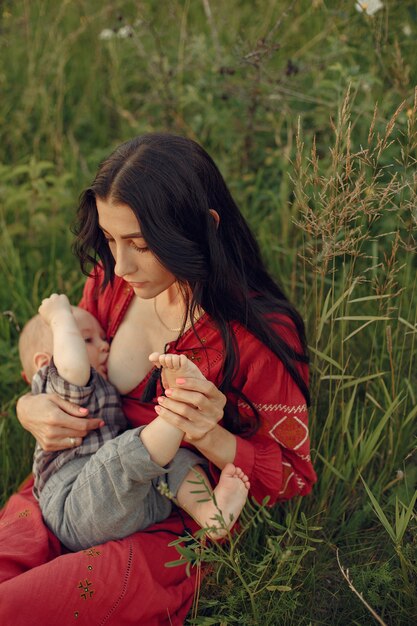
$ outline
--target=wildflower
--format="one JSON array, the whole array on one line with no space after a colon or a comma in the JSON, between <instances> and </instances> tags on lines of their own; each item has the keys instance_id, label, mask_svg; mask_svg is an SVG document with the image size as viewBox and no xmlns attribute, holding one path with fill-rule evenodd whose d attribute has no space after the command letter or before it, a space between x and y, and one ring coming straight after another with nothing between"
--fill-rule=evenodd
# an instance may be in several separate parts
<instances>
[{"instance_id":1,"label":"wildflower","mask_svg":"<svg viewBox=\"0 0 417 626\"><path fill-rule=\"evenodd\" d=\"M133 30L132 26L128 25L125 25L118 30L117 35L118 38L125 39L133 36L134 31Z\"/></svg>"},{"instance_id":2,"label":"wildflower","mask_svg":"<svg viewBox=\"0 0 417 626\"><path fill-rule=\"evenodd\" d=\"M157 489L161 494L170 499L173 500L175 499L174 495L170 490L167 483L161 479L158 483L157 485Z\"/></svg>"},{"instance_id":3,"label":"wildflower","mask_svg":"<svg viewBox=\"0 0 417 626\"><path fill-rule=\"evenodd\" d=\"M370 0L364 1L365 0L356 2L355 7L357 11L366 13L367 15L372 16L379 10L383 7L383 3L379 0Z\"/></svg>"},{"instance_id":4,"label":"wildflower","mask_svg":"<svg viewBox=\"0 0 417 626\"><path fill-rule=\"evenodd\" d=\"M402 30L405 36L409 37L410 35L411 37L412 31L411 26L407 23L408 24L404 24Z\"/></svg>"},{"instance_id":5,"label":"wildflower","mask_svg":"<svg viewBox=\"0 0 417 626\"><path fill-rule=\"evenodd\" d=\"M102 40L108 40L112 39L115 35L114 31L110 29L104 29L100 32L99 37L99 39Z\"/></svg>"}]
</instances>

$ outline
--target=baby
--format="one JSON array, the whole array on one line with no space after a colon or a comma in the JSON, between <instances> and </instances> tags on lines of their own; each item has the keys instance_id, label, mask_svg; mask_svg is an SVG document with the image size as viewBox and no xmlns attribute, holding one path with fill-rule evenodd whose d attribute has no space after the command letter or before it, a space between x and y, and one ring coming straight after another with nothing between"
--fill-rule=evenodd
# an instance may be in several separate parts
<instances>
[{"instance_id":1,"label":"baby","mask_svg":"<svg viewBox=\"0 0 417 626\"><path fill-rule=\"evenodd\" d=\"M36 445L33 469L35 477L34 494L38 499L46 524L70 550L80 550L109 540L122 538L168 517L172 508L171 500L160 492L167 489L174 502L192 516L208 533L211 538L220 539L233 526L245 503L250 485L247 476L230 462L223 469L218 484L211 495L210 483L202 467L206 460L187 449L179 447L184 434L158 416L148 425L130 430L122 411L120 398L116 390L107 380L107 365L109 346L104 332L96 318L83 309L71 306L66 295L53 294L42 302L38 314L25 325L19 341L19 352L26 381L31 381L33 393L55 393L65 399L87 408L89 417L101 418L104 424L101 428L90 432L79 446L57 452L46 452ZM156 366L163 368L164 379L172 389L178 377L202 377L199 369L183 355L161 355L154 353L150 358ZM166 439L169 432L170 448L152 450L152 442L159 433ZM129 492L129 506L120 506L122 492ZM207 488L204 500L200 494ZM221 510L222 523L218 518Z\"/></svg>"}]
</instances>

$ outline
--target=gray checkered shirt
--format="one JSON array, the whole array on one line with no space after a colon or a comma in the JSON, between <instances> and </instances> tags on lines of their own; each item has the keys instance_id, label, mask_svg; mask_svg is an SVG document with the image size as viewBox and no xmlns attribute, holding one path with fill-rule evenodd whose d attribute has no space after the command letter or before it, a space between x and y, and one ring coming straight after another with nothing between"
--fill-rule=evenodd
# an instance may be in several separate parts
<instances>
[{"instance_id":1,"label":"gray checkered shirt","mask_svg":"<svg viewBox=\"0 0 417 626\"><path fill-rule=\"evenodd\" d=\"M78 447L56 452L45 452L37 442L34 453L33 472L35 476L35 480L33 492L37 498L51 475L73 458L93 454L107 441L112 439L128 428L128 423L122 411L120 398L116 389L92 368L88 386L80 387L69 383L60 376L52 359L49 365L44 366L37 372L32 380L32 393L55 393L64 399L89 409L89 418L100 418L106 423L103 427L92 431L84 438L82 444Z\"/></svg>"}]
</instances>

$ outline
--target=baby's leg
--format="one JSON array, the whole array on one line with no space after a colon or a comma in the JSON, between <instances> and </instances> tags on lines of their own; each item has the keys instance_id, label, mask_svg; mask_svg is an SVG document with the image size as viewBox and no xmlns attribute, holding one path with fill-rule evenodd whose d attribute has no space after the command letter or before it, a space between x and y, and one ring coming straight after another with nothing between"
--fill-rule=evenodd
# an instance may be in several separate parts
<instances>
[{"instance_id":1,"label":"baby's leg","mask_svg":"<svg viewBox=\"0 0 417 626\"><path fill-rule=\"evenodd\" d=\"M145 447L148 451L153 461L162 466L168 464L174 457L179 447L184 436L184 432L178 428L170 424L162 418L158 416L143 429L140 436ZM167 388L176 386L176 379L180 377L204 378L197 366L192 363L185 355L163 354L156 352L149 355L149 360L154 363L157 367L162 367L162 376L164 387Z\"/></svg>"},{"instance_id":2,"label":"baby's leg","mask_svg":"<svg viewBox=\"0 0 417 626\"><path fill-rule=\"evenodd\" d=\"M178 355L174 354L162 354L155 352L149 356L149 360L154 363L157 367L162 367L162 379L165 389L177 387L176 379L181 377L188 378L204 378L198 367L183 354Z\"/></svg>"},{"instance_id":3,"label":"baby's leg","mask_svg":"<svg viewBox=\"0 0 417 626\"><path fill-rule=\"evenodd\" d=\"M227 535L228 531L232 528L241 512L247 499L250 486L248 478L241 469L229 462L222 471L219 482L211 496L203 491L202 486L194 484L198 479L195 472L201 475L210 491L210 484L204 471L198 466L190 470L180 487L177 494L177 503L187 512L204 528L209 528L208 534L210 538L217 540ZM215 518L220 515L223 517L222 522ZM199 490L200 493L191 493ZM198 500L207 500L202 502Z\"/></svg>"}]
</instances>

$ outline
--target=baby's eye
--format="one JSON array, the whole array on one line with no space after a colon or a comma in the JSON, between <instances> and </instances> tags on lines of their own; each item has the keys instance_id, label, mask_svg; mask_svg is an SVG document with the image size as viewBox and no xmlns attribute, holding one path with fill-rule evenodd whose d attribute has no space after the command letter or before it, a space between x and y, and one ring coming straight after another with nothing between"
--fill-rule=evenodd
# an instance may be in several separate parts
<instances>
[{"instance_id":1,"label":"baby's eye","mask_svg":"<svg viewBox=\"0 0 417 626\"><path fill-rule=\"evenodd\" d=\"M92 338L90 337L85 337L84 339L85 343L92 343Z\"/></svg>"}]
</instances>

